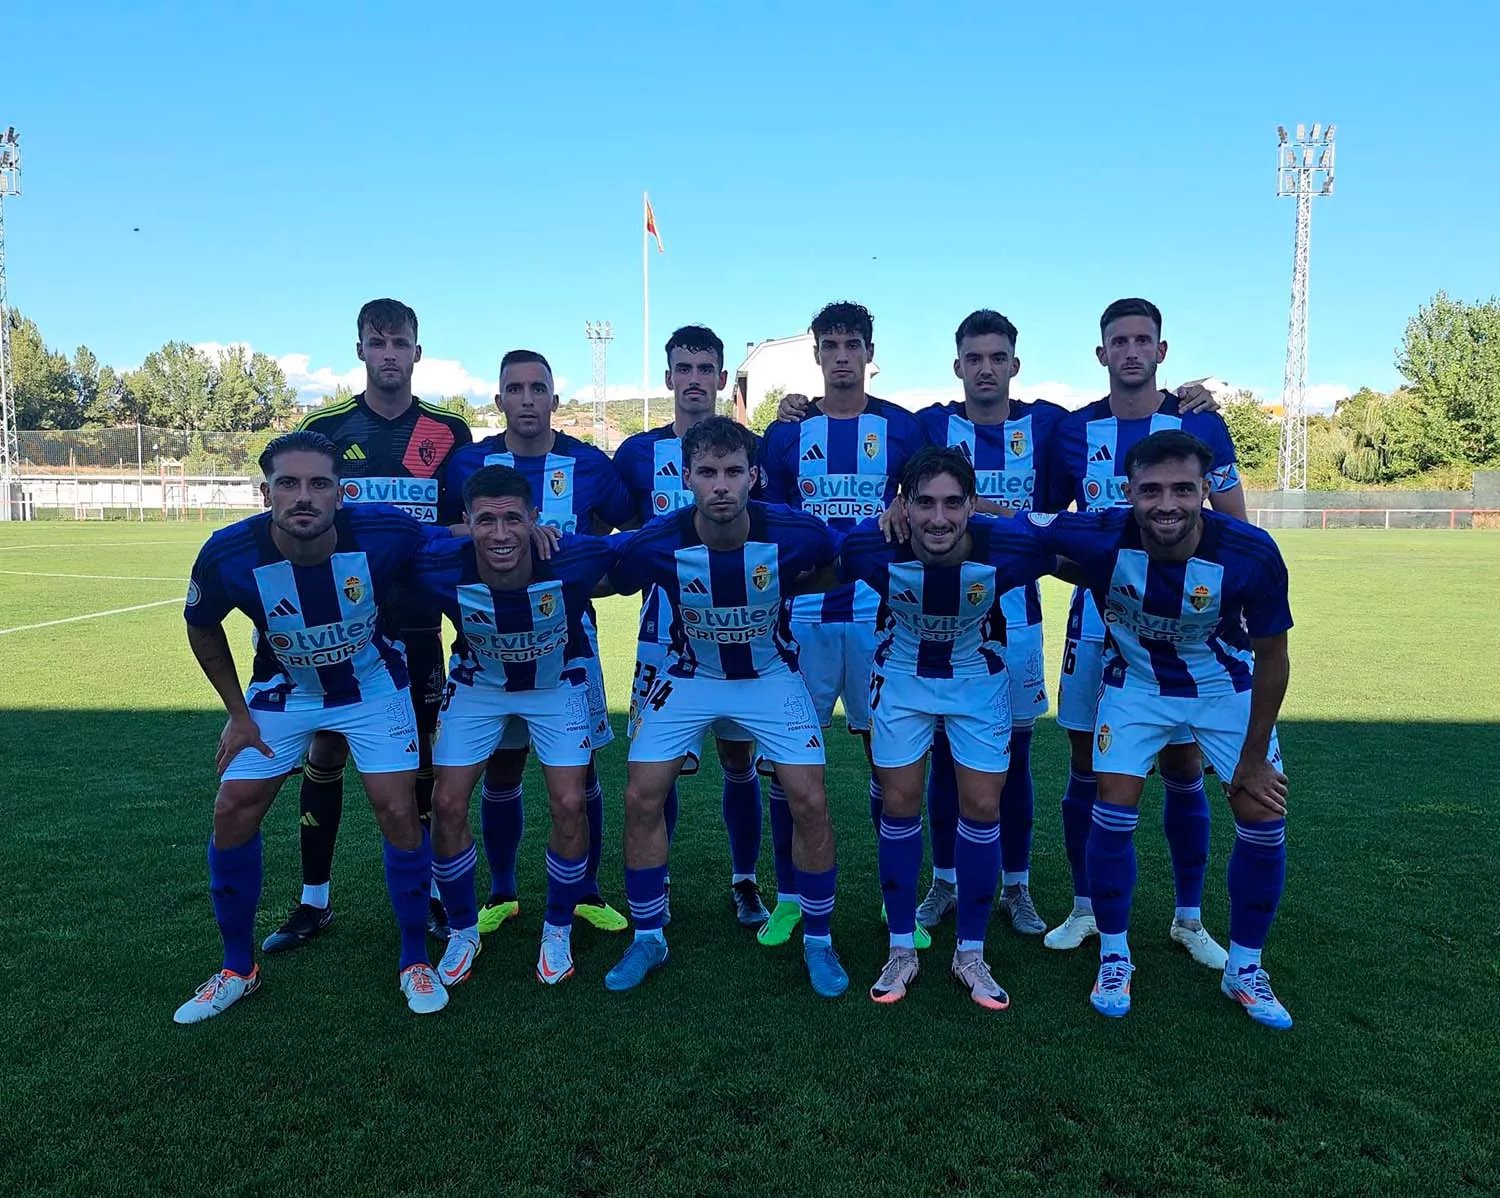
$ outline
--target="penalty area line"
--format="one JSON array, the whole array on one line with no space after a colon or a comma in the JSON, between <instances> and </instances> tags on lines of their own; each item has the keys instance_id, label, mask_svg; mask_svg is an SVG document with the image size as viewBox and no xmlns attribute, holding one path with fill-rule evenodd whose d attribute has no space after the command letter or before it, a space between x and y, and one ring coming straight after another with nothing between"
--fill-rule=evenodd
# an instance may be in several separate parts
<instances>
[{"instance_id":1,"label":"penalty area line","mask_svg":"<svg viewBox=\"0 0 1500 1198\"><path fill-rule=\"evenodd\" d=\"M26 625L0 629L0 635L4 635L99 618L157 607L168 604L182 604L182 599L175 597L142 604Z\"/></svg>"},{"instance_id":2,"label":"penalty area line","mask_svg":"<svg viewBox=\"0 0 1500 1198\"><path fill-rule=\"evenodd\" d=\"M26 571L0 569L0 575L11 576L93 580L186 582L186 579L168 576L127 576Z\"/></svg>"}]
</instances>

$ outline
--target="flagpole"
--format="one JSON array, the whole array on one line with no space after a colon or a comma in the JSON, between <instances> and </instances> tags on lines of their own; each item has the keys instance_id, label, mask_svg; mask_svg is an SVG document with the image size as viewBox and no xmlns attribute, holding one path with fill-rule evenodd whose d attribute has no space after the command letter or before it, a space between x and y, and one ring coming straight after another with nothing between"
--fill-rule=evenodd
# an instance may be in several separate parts
<instances>
[{"instance_id":1,"label":"flagpole","mask_svg":"<svg viewBox=\"0 0 1500 1198\"><path fill-rule=\"evenodd\" d=\"M649 405L649 372L650 350L649 315L649 236L647 215L649 211L649 197L643 190L642 239L643 293L643 366L642 383L643 429L650 429Z\"/></svg>"}]
</instances>

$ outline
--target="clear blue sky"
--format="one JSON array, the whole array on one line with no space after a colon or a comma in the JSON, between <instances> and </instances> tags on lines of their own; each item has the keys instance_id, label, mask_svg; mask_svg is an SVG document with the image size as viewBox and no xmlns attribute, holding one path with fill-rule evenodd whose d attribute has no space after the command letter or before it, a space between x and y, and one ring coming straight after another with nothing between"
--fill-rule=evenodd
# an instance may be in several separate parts
<instances>
[{"instance_id":1,"label":"clear blue sky","mask_svg":"<svg viewBox=\"0 0 1500 1198\"><path fill-rule=\"evenodd\" d=\"M1334 120L1339 128L1337 195L1313 205L1311 384L1393 386L1393 354L1406 318L1439 287L1466 299L1500 291L1498 10L1477 3L1233 6L1174 5L483 5L454 16L447 5L60 5L11 0L0 33L0 127L14 122L25 140L25 196L6 205L11 295L56 346L86 343L107 362L130 366L163 341L246 342L275 356L306 355L308 372L349 370L358 304L391 293L418 309L426 355L482 387L507 347L541 348L574 391L589 380L585 319L612 320L611 383L636 385L641 373L640 192L650 189L667 253L652 256L652 343L680 323L707 321L726 339L733 369L745 342L799 332L823 301L850 296L873 308L881 392L951 387L952 328L971 307L996 306L1019 324L1023 381L1099 389L1096 314L1113 297L1142 293L1165 309L1169 379L1207 373L1279 392L1289 291L1293 202L1274 197L1275 125Z\"/></svg>"}]
</instances>

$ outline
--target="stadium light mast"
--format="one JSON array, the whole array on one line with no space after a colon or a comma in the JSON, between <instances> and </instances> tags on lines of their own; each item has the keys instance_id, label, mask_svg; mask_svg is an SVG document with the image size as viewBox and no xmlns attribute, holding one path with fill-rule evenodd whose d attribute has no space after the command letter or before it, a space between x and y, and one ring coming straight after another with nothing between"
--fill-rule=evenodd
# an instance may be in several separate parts
<instances>
[{"instance_id":1,"label":"stadium light mast","mask_svg":"<svg viewBox=\"0 0 1500 1198\"><path fill-rule=\"evenodd\" d=\"M585 334L591 345L595 407L594 420L596 445L602 450L608 450L606 412L607 380L607 349L613 337L611 322L588 321L585 326Z\"/></svg>"},{"instance_id":2,"label":"stadium light mast","mask_svg":"<svg viewBox=\"0 0 1500 1198\"><path fill-rule=\"evenodd\" d=\"M1282 399L1282 421L1278 473L1279 490L1305 492L1307 488L1307 416L1306 401L1310 222L1312 198L1332 195L1334 182L1335 124L1314 123L1310 131L1298 123L1293 138L1284 126L1278 126L1277 197L1293 196L1297 201L1292 289Z\"/></svg>"},{"instance_id":3,"label":"stadium light mast","mask_svg":"<svg viewBox=\"0 0 1500 1198\"><path fill-rule=\"evenodd\" d=\"M0 521L20 519L18 487L20 460L15 409L8 297L5 262L4 200L21 194L21 156L20 141L14 126L8 126L0 137Z\"/></svg>"}]
</instances>

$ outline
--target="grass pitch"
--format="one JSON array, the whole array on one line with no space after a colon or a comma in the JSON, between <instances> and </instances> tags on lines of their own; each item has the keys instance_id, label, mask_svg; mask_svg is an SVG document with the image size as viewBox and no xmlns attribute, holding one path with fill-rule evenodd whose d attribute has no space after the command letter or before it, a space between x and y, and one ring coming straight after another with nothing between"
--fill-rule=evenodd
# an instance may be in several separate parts
<instances>
[{"instance_id":1,"label":"grass pitch","mask_svg":"<svg viewBox=\"0 0 1500 1198\"><path fill-rule=\"evenodd\" d=\"M0 863L7 899L1 907L0 1190L74 1193L301 1192L577 1194L1132 1193L1494 1193L1500 1190L1500 1050L1493 999L1500 986L1500 934L1495 931L1500 632L1500 534L1305 531L1280 535L1293 578L1292 688L1280 732L1294 786L1288 887L1266 960L1298 1026L1283 1036L1255 1027L1165 938L1173 902L1154 785L1148 792L1134 920L1135 1008L1124 1022L1103 1021L1087 1004L1095 953L1053 954L993 921L988 956L1014 1001L1002 1015L982 1012L945 980L952 926L938 933L913 996L893 1009L863 996L885 957L862 756L852 737L832 737L829 778L842 867L834 936L853 981L845 999L829 1004L809 992L797 947L765 951L732 923L716 764L685 784L673 873L672 964L633 995L608 995L601 980L626 941L578 928L576 978L554 991L531 979L544 885L545 810L530 779L520 922L489 938L474 975L439 1018L410 1017L395 986L396 936L383 888L377 833L351 774L334 880L335 930L304 951L263 962L263 990L225 1016L194 1028L173 1027L170 1013L219 962L204 859L220 711L186 648L178 604L205 525L0 525ZM1033 757L1038 796L1033 889L1044 918L1060 919L1070 899L1057 805L1067 770L1064 737L1045 719ZM266 887L257 937L276 925L299 890L295 791L289 786L267 820ZM613 600L600 607L604 656L620 733L632 661L633 605ZM610 821L604 888L623 907L618 840L624 738L603 756ZM1224 871L1233 826L1219 800L1205 919L1226 940ZM1054 680L1063 591L1046 593ZM230 639L242 650L248 626L236 616ZM772 886L768 839L760 876Z\"/></svg>"}]
</instances>

